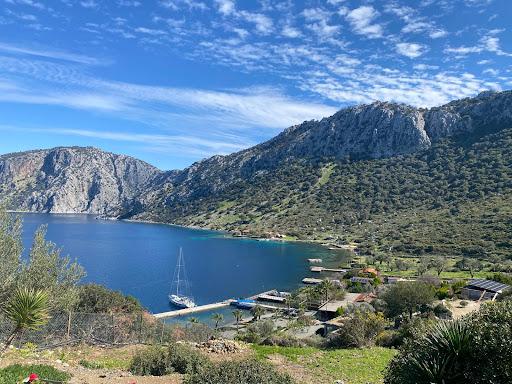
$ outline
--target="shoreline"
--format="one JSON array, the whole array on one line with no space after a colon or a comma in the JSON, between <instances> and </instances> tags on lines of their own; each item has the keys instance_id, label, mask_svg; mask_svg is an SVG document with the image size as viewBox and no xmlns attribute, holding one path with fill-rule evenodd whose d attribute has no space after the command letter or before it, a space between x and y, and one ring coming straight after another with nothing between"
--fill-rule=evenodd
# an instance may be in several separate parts
<instances>
[{"instance_id":1,"label":"shoreline","mask_svg":"<svg viewBox=\"0 0 512 384\"><path fill-rule=\"evenodd\" d=\"M186 225L143 219L121 219L100 214L80 212L37 212L25 210L5 210L9 213L34 214L68 215L93 216L100 220L125 222L130 223L138 223L147 224L164 225L179 228L215 232L223 235L224 237L234 239L245 239L259 241L284 242L293 243L302 243L320 246L331 251L351 250L328 243L324 240L316 239L310 239L306 240L289 238L271 238L246 235L236 235L231 231L218 229L214 229L193 225Z\"/></svg>"}]
</instances>

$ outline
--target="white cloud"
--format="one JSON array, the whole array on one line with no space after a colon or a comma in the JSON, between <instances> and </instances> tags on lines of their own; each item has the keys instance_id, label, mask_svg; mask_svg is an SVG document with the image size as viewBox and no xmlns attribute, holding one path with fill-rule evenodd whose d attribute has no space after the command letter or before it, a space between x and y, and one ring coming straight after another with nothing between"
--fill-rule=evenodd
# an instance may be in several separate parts
<instances>
[{"instance_id":1,"label":"white cloud","mask_svg":"<svg viewBox=\"0 0 512 384\"><path fill-rule=\"evenodd\" d=\"M454 54L457 56L465 56L472 53L480 53L485 51L494 53L499 56L508 56L512 57L512 53L509 53L502 50L500 46L500 42L499 38L494 35L499 33L503 30L490 30L488 34L484 36L479 40L479 44L474 46L470 46L448 47L444 49L444 52Z\"/></svg>"},{"instance_id":2,"label":"white cloud","mask_svg":"<svg viewBox=\"0 0 512 384\"><path fill-rule=\"evenodd\" d=\"M96 8L98 7L98 3L94 0L82 0L84 1L80 1L80 5L85 8Z\"/></svg>"},{"instance_id":3,"label":"white cloud","mask_svg":"<svg viewBox=\"0 0 512 384\"><path fill-rule=\"evenodd\" d=\"M51 50L53 49L37 49L19 46L14 45L5 43L0 43L0 51L14 54L21 55L33 56L51 59L61 60L83 64L96 65L102 64L103 62L95 58L83 55L73 53Z\"/></svg>"},{"instance_id":4,"label":"white cloud","mask_svg":"<svg viewBox=\"0 0 512 384\"><path fill-rule=\"evenodd\" d=\"M397 43L396 45L396 49L398 53L404 56L411 58L416 58L424 54L425 52L425 48L423 45L415 43Z\"/></svg>"},{"instance_id":5,"label":"white cloud","mask_svg":"<svg viewBox=\"0 0 512 384\"><path fill-rule=\"evenodd\" d=\"M301 32L298 29L288 25L286 26L284 26L282 30L282 35L289 38L296 38L301 36Z\"/></svg>"},{"instance_id":6,"label":"white cloud","mask_svg":"<svg viewBox=\"0 0 512 384\"><path fill-rule=\"evenodd\" d=\"M383 29L381 25L371 23L378 17L379 13L371 6L362 6L352 10L346 10L342 11L346 18L352 26L354 32L357 34L363 35L369 38L377 38L382 37L383 33Z\"/></svg>"},{"instance_id":7,"label":"white cloud","mask_svg":"<svg viewBox=\"0 0 512 384\"><path fill-rule=\"evenodd\" d=\"M273 30L273 20L268 17L262 14L258 13L253 13L245 11L238 12L241 17L242 17L248 22L255 24L256 31L262 34L270 34Z\"/></svg>"},{"instance_id":8,"label":"white cloud","mask_svg":"<svg viewBox=\"0 0 512 384\"><path fill-rule=\"evenodd\" d=\"M218 7L218 11L225 16L233 14L235 11L235 2L231 0L216 0L217 5Z\"/></svg>"}]
</instances>

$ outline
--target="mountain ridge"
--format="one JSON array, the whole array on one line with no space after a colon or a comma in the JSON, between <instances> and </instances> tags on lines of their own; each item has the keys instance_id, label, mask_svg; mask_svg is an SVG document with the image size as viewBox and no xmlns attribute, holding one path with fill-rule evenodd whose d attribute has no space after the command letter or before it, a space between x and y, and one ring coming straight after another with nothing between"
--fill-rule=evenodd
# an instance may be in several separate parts
<instances>
[{"instance_id":1,"label":"mountain ridge","mask_svg":"<svg viewBox=\"0 0 512 384\"><path fill-rule=\"evenodd\" d=\"M146 163L128 156L117 155L89 147L63 147L47 150L24 152L0 156L0 194L11 201L10 207L38 212L59 212L92 213L123 218L146 220L262 234L269 233L283 233L305 239L337 238L344 241L355 240L350 236L339 236L340 232L358 233L357 237L368 243L368 236L353 226L371 220L382 221L382 226L393 220L393 215L429 215L427 211L449 208L454 211L470 202L495 196L496 190L507 199L512 188L509 181L511 163L509 142L512 125L512 91L482 93L476 97L457 100L435 108L425 109L387 102L377 102L345 108L325 119L308 121L288 128L272 139L236 153L201 160L182 170L162 171ZM430 184L440 188L438 204L429 194ZM495 165L495 169L485 164L475 167L483 159ZM462 174L454 172L453 168L464 170ZM390 174L387 169L395 169L396 175ZM474 197L471 188L479 193ZM22 160L13 163L15 157Z\"/></svg>"}]
</instances>

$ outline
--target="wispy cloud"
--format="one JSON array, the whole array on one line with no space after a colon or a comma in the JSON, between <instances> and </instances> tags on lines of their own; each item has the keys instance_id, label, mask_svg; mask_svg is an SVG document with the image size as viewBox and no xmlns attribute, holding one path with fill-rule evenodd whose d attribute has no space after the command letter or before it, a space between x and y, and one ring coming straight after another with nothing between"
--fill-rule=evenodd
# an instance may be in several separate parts
<instances>
[{"instance_id":1,"label":"wispy cloud","mask_svg":"<svg viewBox=\"0 0 512 384\"><path fill-rule=\"evenodd\" d=\"M99 65L104 64L107 62L91 57L67 52L51 50L52 49L44 49L30 48L22 46L5 43L0 42L0 52L16 54L18 55L31 56L46 58L50 59L61 60L83 64L94 65Z\"/></svg>"},{"instance_id":2,"label":"wispy cloud","mask_svg":"<svg viewBox=\"0 0 512 384\"><path fill-rule=\"evenodd\" d=\"M219 137L218 140L211 140L196 136L188 135L143 134L134 132L122 131L94 130L90 130L67 128L25 127L7 125L0 125L0 131L35 133L50 135L73 136L109 141L137 143L143 145L149 151L164 152L175 151L182 156L200 157L210 156L216 154L224 155L247 148L255 144L249 141L236 141L230 142L234 137Z\"/></svg>"}]
</instances>

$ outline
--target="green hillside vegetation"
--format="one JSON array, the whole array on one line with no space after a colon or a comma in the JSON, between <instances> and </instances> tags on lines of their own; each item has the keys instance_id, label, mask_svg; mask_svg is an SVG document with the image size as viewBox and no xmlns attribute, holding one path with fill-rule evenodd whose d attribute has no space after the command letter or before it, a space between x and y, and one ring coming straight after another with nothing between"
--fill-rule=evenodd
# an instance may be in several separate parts
<instances>
[{"instance_id":1,"label":"green hillside vegetation","mask_svg":"<svg viewBox=\"0 0 512 384\"><path fill-rule=\"evenodd\" d=\"M371 254L377 252L395 255L430 255L504 258L511 254L512 244L512 128L494 134L445 140L422 152L378 160L342 161L324 161L306 160L281 163L277 168L269 168L220 192L191 200L159 213L163 220L188 225L206 226L217 229L237 230L244 229L254 234L275 233L285 234L297 239L320 240L333 238L343 243L355 242L364 253Z\"/></svg>"}]
</instances>

